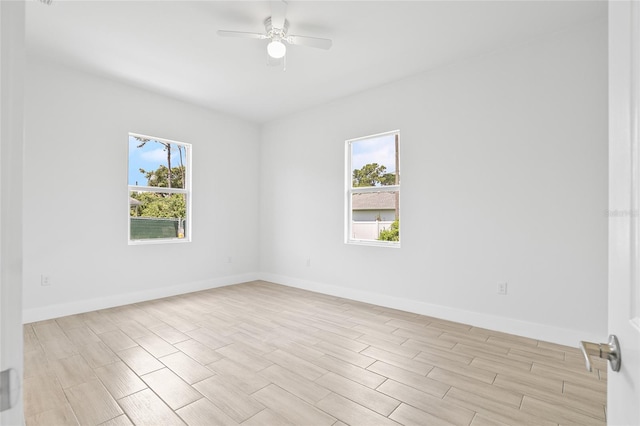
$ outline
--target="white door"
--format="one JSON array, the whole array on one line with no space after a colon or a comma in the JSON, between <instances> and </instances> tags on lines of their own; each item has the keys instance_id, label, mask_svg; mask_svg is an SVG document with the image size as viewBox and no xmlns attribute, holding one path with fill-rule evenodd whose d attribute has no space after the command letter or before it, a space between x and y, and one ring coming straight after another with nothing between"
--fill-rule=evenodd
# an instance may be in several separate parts
<instances>
[{"instance_id":1,"label":"white door","mask_svg":"<svg viewBox=\"0 0 640 426\"><path fill-rule=\"evenodd\" d=\"M608 392L607 415L609 425L640 425L640 284L640 203L640 154L639 145L640 103L640 5L637 1L617 1L609 1L609 213L609 276L608 325L609 333L617 336L620 342L621 368L619 372L608 371Z\"/></svg>"},{"instance_id":2,"label":"white door","mask_svg":"<svg viewBox=\"0 0 640 426\"><path fill-rule=\"evenodd\" d=\"M22 201L23 97L25 7L24 1L8 1L0 0L0 371L11 371L9 387L4 381L0 398L0 407L10 406L10 408L0 411L0 426L24 425L22 402L20 393L23 362L22 321L22 230ZM7 387L12 390L7 394Z\"/></svg>"}]
</instances>

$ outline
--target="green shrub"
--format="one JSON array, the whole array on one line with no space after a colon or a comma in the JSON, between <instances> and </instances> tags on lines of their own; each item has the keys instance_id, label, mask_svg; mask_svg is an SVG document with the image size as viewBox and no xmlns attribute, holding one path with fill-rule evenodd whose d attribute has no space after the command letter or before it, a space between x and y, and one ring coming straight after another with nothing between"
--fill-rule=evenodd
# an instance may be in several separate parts
<instances>
[{"instance_id":1,"label":"green shrub","mask_svg":"<svg viewBox=\"0 0 640 426\"><path fill-rule=\"evenodd\" d=\"M384 241L399 241L399 220L395 220L391 225L390 229L384 229L380 232L379 236L379 240Z\"/></svg>"}]
</instances>

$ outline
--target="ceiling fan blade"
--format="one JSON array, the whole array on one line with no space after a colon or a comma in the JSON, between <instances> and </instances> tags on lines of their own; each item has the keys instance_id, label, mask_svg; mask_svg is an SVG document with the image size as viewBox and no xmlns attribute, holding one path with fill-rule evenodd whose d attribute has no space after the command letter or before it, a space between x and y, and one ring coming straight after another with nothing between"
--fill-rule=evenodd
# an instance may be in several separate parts
<instances>
[{"instance_id":1,"label":"ceiling fan blade","mask_svg":"<svg viewBox=\"0 0 640 426\"><path fill-rule=\"evenodd\" d=\"M287 7L287 3L282 0L275 0L271 2L271 23L273 28L283 29L285 24L285 20Z\"/></svg>"},{"instance_id":2,"label":"ceiling fan blade","mask_svg":"<svg viewBox=\"0 0 640 426\"><path fill-rule=\"evenodd\" d=\"M258 33L245 32L233 31L218 30L217 33L219 36L226 37L252 38L257 39L266 39L267 37L266 35Z\"/></svg>"},{"instance_id":3,"label":"ceiling fan blade","mask_svg":"<svg viewBox=\"0 0 640 426\"><path fill-rule=\"evenodd\" d=\"M301 45L323 49L327 50L331 48L332 44L332 40L329 39L310 37L294 35L289 35L291 36L286 37L286 41L294 45Z\"/></svg>"}]
</instances>

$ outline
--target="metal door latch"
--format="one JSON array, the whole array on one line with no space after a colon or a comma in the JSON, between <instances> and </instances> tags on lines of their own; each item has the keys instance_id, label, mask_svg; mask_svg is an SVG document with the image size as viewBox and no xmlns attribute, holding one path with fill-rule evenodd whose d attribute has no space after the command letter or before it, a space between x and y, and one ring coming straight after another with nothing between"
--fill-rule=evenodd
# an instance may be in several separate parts
<instances>
[{"instance_id":1,"label":"metal door latch","mask_svg":"<svg viewBox=\"0 0 640 426\"><path fill-rule=\"evenodd\" d=\"M8 410L17 404L19 396L19 382L17 372L15 369L8 369L0 372L0 411Z\"/></svg>"},{"instance_id":2,"label":"metal door latch","mask_svg":"<svg viewBox=\"0 0 640 426\"><path fill-rule=\"evenodd\" d=\"M620 346L617 337L614 335L610 335L608 343L596 343L581 341L580 343L580 347L586 363L586 367L588 371L592 371L590 356L595 356L599 358L609 360L612 370L616 372L620 370L621 362Z\"/></svg>"}]
</instances>

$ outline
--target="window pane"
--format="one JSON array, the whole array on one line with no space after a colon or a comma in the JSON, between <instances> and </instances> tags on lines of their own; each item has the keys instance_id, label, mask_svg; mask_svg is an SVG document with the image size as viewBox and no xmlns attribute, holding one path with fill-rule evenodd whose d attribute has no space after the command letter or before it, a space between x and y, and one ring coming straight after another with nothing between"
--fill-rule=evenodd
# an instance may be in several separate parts
<instances>
[{"instance_id":1,"label":"window pane","mask_svg":"<svg viewBox=\"0 0 640 426\"><path fill-rule=\"evenodd\" d=\"M357 240L388 241L399 241L399 191L382 191L376 192L356 193L352 194L351 210L351 239Z\"/></svg>"},{"instance_id":2,"label":"window pane","mask_svg":"<svg viewBox=\"0 0 640 426\"><path fill-rule=\"evenodd\" d=\"M181 144L151 139L133 135L129 135L129 165L128 184L138 186L181 188L186 188L187 165L187 146Z\"/></svg>"},{"instance_id":3,"label":"window pane","mask_svg":"<svg viewBox=\"0 0 640 426\"><path fill-rule=\"evenodd\" d=\"M398 147L397 138L397 134L387 134L351 142L352 187L373 187L399 184L399 167L397 151Z\"/></svg>"},{"instance_id":4,"label":"window pane","mask_svg":"<svg viewBox=\"0 0 640 426\"><path fill-rule=\"evenodd\" d=\"M186 216L187 194L175 194L137 191L131 191L129 199L130 207L130 240L138 240L164 238L185 238L186 232Z\"/></svg>"},{"instance_id":5,"label":"window pane","mask_svg":"<svg viewBox=\"0 0 640 426\"><path fill-rule=\"evenodd\" d=\"M399 149L399 131L385 133L351 140L347 140L347 165L346 172L347 202L345 242L350 243L400 247L400 172Z\"/></svg>"}]
</instances>

